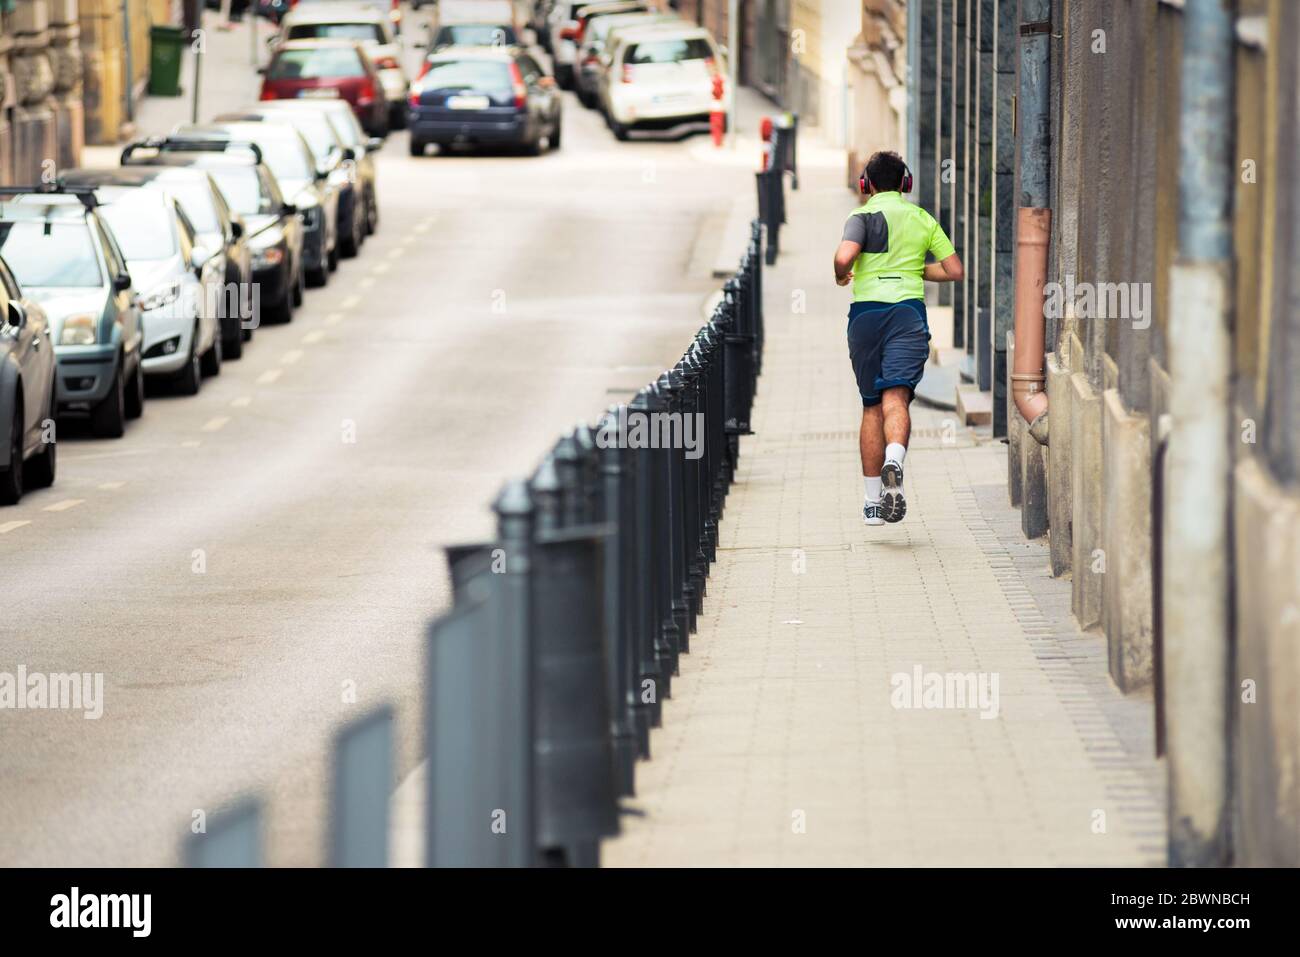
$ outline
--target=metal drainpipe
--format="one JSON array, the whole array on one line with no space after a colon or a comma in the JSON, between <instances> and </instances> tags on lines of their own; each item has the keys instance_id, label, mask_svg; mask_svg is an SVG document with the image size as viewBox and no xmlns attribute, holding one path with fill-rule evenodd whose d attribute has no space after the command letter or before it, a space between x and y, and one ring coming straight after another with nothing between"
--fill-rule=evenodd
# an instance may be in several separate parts
<instances>
[{"instance_id":1,"label":"metal drainpipe","mask_svg":"<svg viewBox=\"0 0 1300 957\"><path fill-rule=\"evenodd\" d=\"M1231 611L1231 504L1232 500L1231 375L1232 343L1230 333L1233 262L1231 207L1235 177L1233 154L1235 0L1185 0L1181 72L1178 254L1171 268L1168 318L1171 429L1165 478L1161 592L1169 795L1169 864L1176 866L1220 866L1229 862Z\"/></svg>"},{"instance_id":2,"label":"metal drainpipe","mask_svg":"<svg viewBox=\"0 0 1300 957\"><path fill-rule=\"evenodd\" d=\"M1014 336L1015 354L1011 386L1016 409L1029 425L1029 432L1040 445L1048 444L1048 397L1044 389L1044 316L1043 303L1052 212L1050 208L1050 76L1051 0L1021 0L1019 34L1019 92L1017 105L1020 177L1020 203L1017 215Z\"/></svg>"}]
</instances>

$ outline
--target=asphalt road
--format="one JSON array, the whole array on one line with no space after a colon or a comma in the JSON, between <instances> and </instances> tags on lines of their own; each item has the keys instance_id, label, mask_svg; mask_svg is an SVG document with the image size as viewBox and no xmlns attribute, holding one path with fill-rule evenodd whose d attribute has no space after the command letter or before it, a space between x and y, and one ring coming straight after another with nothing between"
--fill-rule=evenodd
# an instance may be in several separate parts
<instances>
[{"instance_id":1,"label":"asphalt road","mask_svg":"<svg viewBox=\"0 0 1300 957\"><path fill-rule=\"evenodd\" d=\"M287 325L262 327L240 361L227 363L194 399L155 394L122 441L95 440L71 425L61 429L58 482L0 513L0 671L104 673L104 712L99 720L53 710L0 711L0 865L149 865L173 863L194 813L253 792L268 801L267 860L282 865L320 864L328 740L337 726L386 701L397 706L401 773L419 761L419 688L423 627L449 600L440 546L490 534L488 503L506 478L527 472L560 431L644 383L675 359L700 323L700 304L716 282L691 262L733 195L753 191L747 167L708 161L706 137L677 143L616 143L599 118L566 95L563 151L536 158L499 155L409 158L404 133L394 134L379 158L380 230ZM247 33L210 45L211 69L247 73ZM210 83L205 114L237 106L251 78Z\"/></svg>"}]
</instances>

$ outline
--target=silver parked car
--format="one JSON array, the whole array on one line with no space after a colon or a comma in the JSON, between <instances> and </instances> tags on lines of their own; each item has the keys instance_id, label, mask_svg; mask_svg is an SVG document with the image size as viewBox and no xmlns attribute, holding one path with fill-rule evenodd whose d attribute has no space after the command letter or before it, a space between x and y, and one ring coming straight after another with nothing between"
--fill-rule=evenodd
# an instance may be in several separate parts
<instances>
[{"instance_id":1,"label":"silver parked car","mask_svg":"<svg viewBox=\"0 0 1300 957\"><path fill-rule=\"evenodd\" d=\"M126 419L141 416L145 399L142 367L143 335L140 305L122 251L100 214L93 191L45 185L0 188L0 253L25 294L40 305L47 317L56 360L58 414L87 413L95 435L117 438L124 434Z\"/></svg>"},{"instance_id":2,"label":"silver parked car","mask_svg":"<svg viewBox=\"0 0 1300 957\"><path fill-rule=\"evenodd\" d=\"M0 259L0 504L14 504L21 498L29 479L32 487L45 487L54 483L56 468L56 435L53 424L57 406L54 347L49 337L49 325L44 312L34 301L25 298L8 267Z\"/></svg>"}]
</instances>

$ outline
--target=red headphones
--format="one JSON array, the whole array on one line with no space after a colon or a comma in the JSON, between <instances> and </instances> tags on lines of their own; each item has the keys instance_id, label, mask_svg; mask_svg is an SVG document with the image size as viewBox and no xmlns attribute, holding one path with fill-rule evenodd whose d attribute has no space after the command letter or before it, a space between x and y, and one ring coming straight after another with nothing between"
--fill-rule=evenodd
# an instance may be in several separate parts
<instances>
[{"instance_id":1,"label":"red headphones","mask_svg":"<svg viewBox=\"0 0 1300 957\"><path fill-rule=\"evenodd\" d=\"M913 186L913 178L910 170L904 162L904 174L899 188L901 193L911 193ZM864 195L867 194L870 182L865 166L859 180L859 185L860 193Z\"/></svg>"}]
</instances>

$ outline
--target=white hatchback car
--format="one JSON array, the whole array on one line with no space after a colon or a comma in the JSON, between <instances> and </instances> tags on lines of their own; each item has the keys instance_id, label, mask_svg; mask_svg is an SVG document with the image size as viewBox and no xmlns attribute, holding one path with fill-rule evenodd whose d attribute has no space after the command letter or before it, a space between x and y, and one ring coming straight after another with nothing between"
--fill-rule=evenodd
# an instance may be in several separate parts
<instances>
[{"instance_id":1,"label":"white hatchback car","mask_svg":"<svg viewBox=\"0 0 1300 957\"><path fill-rule=\"evenodd\" d=\"M279 34L271 40L273 45L282 41L320 39L352 40L362 44L376 66L389 108L389 129L402 129L405 125L409 79L402 63L403 47L390 19L381 10L371 6L334 2L302 3L286 13L280 25Z\"/></svg>"},{"instance_id":2,"label":"white hatchback car","mask_svg":"<svg viewBox=\"0 0 1300 957\"><path fill-rule=\"evenodd\" d=\"M176 200L163 192L143 187L97 187L98 214L112 231L123 254L134 285L139 294L144 334L142 367L146 375L173 378L182 394L198 393L203 375L218 375L222 359L218 320L225 270L223 252L199 245L195 230Z\"/></svg>"},{"instance_id":3,"label":"white hatchback car","mask_svg":"<svg viewBox=\"0 0 1300 957\"><path fill-rule=\"evenodd\" d=\"M669 129L686 123L707 122L716 105L725 112L730 112L732 92L726 78L726 66L722 54L711 33L703 27L651 25L644 28L617 31L614 48L608 51L610 61L600 85L601 106L616 137L623 141L634 127ZM714 98L715 85L720 83L722 96L719 101Z\"/></svg>"}]
</instances>

